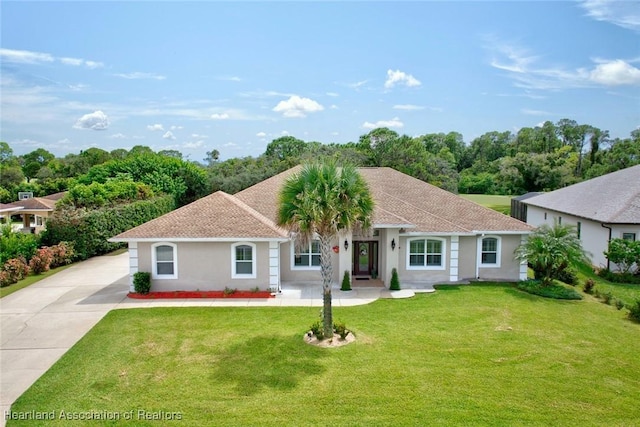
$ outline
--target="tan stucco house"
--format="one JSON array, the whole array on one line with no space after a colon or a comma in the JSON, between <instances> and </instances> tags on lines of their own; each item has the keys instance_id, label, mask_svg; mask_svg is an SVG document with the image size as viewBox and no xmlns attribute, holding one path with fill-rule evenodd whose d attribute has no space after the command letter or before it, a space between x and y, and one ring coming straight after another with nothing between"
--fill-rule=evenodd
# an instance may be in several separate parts
<instances>
[{"instance_id":1,"label":"tan stucco house","mask_svg":"<svg viewBox=\"0 0 640 427\"><path fill-rule=\"evenodd\" d=\"M583 247L587 251L594 266L616 269L616 265L610 265L603 252L608 249L608 242L613 238L621 238L633 240L640 238L640 164L550 192L520 200L525 208L520 210L520 219L535 227L545 224L551 225L556 222L575 226Z\"/></svg>"},{"instance_id":2,"label":"tan stucco house","mask_svg":"<svg viewBox=\"0 0 640 427\"><path fill-rule=\"evenodd\" d=\"M56 204L67 192L60 192L42 197L32 197L30 193L20 193L28 196L19 198L19 200L3 206L0 210L0 215L7 218L9 223L12 215L22 215L23 224L20 231L24 232L39 233L46 228L46 222L49 216L53 213Z\"/></svg>"},{"instance_id":3,"label":"tan stucco house","mask_svg":"<svg viewBox=\"0 0 640 427\"><path fill-rule=\"evenodd\" d=\"M334 283L339 283L345 270L357 278L378 278L388 288L392 270L396 268L403 285L418 286L425 284L453 282L475 279L515 281L526 278L527 266L514 260L513 251L531 231L532 227L518 220L496 212L390 168L359 168L360 172L370 187L375 203L372 232L368 235L344 234L336 240L333 249ZM318 243L312 242L307 248L297 249L287 232L276 225L277 199L282 183L300 167L284 172L233 195L219 191L114 237L110 241L128 243L131 276L138 271L150 272L152 276L152 290L220 290L225 288L248 289L255 288L277 290L285 283L299 284L320 282Z\"/></svg>"}]
</instances>

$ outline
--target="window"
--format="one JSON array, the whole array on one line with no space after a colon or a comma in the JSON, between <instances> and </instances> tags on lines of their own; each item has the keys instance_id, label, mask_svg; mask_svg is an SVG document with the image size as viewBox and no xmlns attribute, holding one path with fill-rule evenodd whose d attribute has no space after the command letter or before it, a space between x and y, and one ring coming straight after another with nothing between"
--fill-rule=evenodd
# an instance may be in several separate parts
<instances>
[{"instance_id":1,"label":"window","mask_svg":"<svg viewBox=\"0 0 640 427\"><path fill-rule=\"evenodd\" d=\"M251 243L237 243L232 245L232 278L256 278L256 262L255 245Z\"/></svg>"},{"instance_id":2,"label":"window","mask_svg":"<svg viewBox=\"0 0 640 427\"><path fill-rule=\"evenodd\" d=\"M310 268L315 269L320 266L320 242L317 240L312 240L306 248L303 249L299 248L296 249L294 244L292 242L293 260L293 268Z\"/></svg>"},{"instance_id":3,"label":"window","mask_svg":"<svg viewBox=\"0 0 640 427\"><path fill-rule=\"evenodd\" d=\"M501 241L500 237L494 236L488 236L482 238L479 246L480 266L487 267L496 268L500 267L501 250Z\"/></svg>"},{"instance_id":4,"label":"window","mask_svg":"<svg viewBox=\"0 0 640 427\"><path fill-rule=\"evenodd\" d=\"M173 279L177 278L177 248L175 244L167 243L160 243L152 245L152 258L153 268L152 277L156 279Z\"/></svg>"},{"instance_id":5,"label":"window","mask_svg":"<svg viewBox=\"0 0 640 427\"><path fill-rule=\"evenodd\" d=\"M626 240L635 241L636 239L636 233L622 233L622 239Z\"/></svg>"},{"instance_id":6,"label":"window","mask_svg":"<svg viewBox=\"0 0 640 427\"><path fill-rule=\"evenodd\" d=\"M582 238L581 237L581 223L579 220L577 223L577 227L576 231L578 239Z\"/></svg>"},{"instance_id":7,"label":"window","mask_svg":"<svg viewBox=\"0 0 640 427\"><path fill-rule=\"evenodd\" d=\"M409 269L444 269L445 261L445 241L442 239L414 239L409 241L407 267Z\"/></svg>"}]
</instances>

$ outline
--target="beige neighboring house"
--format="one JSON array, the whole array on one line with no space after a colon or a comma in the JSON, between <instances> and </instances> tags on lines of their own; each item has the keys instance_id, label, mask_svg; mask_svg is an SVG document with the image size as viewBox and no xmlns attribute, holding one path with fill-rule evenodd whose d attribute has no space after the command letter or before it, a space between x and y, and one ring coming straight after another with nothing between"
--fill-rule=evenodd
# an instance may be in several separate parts
<instances>
[{"instance_id":1,"label":"beige neighboring house","mask_svg":"<svg viewBox=\"0 0 640 427\"><path fill-rule=\"evenodd\" d=\"M535 227L556 222L575 226L584 249L589 252L591 261L595 266L615 269L616 265L609 265L603 252L607 250L609 240L613 238L621 238L633 240L640 238L640 164L557 190L521 200L525 207L519 211L524 215L520 219Z\"/></svg>"},{"instance_id":2,"label":"beige neighboring house","mask_svg":"<svg viewBox=\"0 0 640 427\"><path fill-rule=\"evenodd\" d=\"M334 283L339 284L345 271L360 279L378 278L388 288L393 268L397 269L402 285L416 287L427 284L465 281L474 279L515 281L526 278L527 266L514 260L513 251L533 229L527 224L484 207L390 168L359 168L360 172L370 187L375 203L372 232L368 235L343 234L336 240L333 249L333 265ZM311 242L307 248L297 249L287 232L276 225L275 220L278 206L278 194L285 179L300 168L295 167L233 195L219 191L153 220L113 237L111 242L127 242L129 247L131 277L137 271L150 272L152 276L152 290L220 290L226 288L248 289L255 288L277 290L285 283L321 283L319 242Z\"/></svg>"},{"instance_id":3,"label":"beige neighboring house","mask_svg":"<svg viewBox=\"0 0 640 427\"><path fill-rule=\"evenodd\" d=\"M39 233L45 229L47 219L54 210L56 204L67 192L61 192L42 197L25 197L10 204L13 208L6 208L8 210L1 212L9 218L13 215L21 215L23 220L23 225L19 230L24 232Z\"/></svg>"}]
</instances>

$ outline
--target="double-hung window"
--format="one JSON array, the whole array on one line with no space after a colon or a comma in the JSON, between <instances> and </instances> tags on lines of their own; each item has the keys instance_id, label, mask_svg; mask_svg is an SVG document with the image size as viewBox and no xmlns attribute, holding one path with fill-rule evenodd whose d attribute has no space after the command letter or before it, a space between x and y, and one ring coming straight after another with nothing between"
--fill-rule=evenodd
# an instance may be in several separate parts
<instances>
[{"instance_id":1,"label":"double-hung window","mask_svg":"<svg viewBox=\"0 0 640 427\"><path fill-rule=\"evenodd\" d=\"M156 279L173 279L177 278L177 248L175 244L169 243L157 243L152 246L152 260L153 266L152 277Z\"/></svg>"},{"instance_id":2,"label":"double-hung window","mask_svg":"<svg viewBox=\"0 0 640 427\"><path fill-rule=\"evenodd\" d=\"M413 239L409 241L408 249L407 266L408 269L445 269L445 248L446 244L444 239L430 238L428 239Z\"/></svg>"},{"instance_id":3,"label":"double-hung window","mask_svg":"<svg viewBox=\"0 0 640 427\"><path fill-rule=\"evenodd\" d=\"M480 248L480 265L484 267L493 267L497 268L500 267L500 256L501 258L500 246L501 242L499 237L488 236L490 237L483 237L481 241Z\"/></svg>"},{"instance_id":4,"label":"double-hung window","mask_svg":"<svg viewBox=\"0 0 640 427\"><path fill-rule=\"evenodd\" d=\"M293 268L302 269L308 268L313 269L319 268L320 264L320 244L319 240L312 240L306 247L300 248L296 248L292 242L293 250Z\"/></svg>"},{"instance_id":5,"label":"double-hung window","mask_svg":"<svg viewBox=\"0 0 640 427\"><path fill-rule=\"evenodd\" d=\"M232 245L232 278L256 278L256 246L252 243L237 243Z\"/></svg>"}]
</instances>

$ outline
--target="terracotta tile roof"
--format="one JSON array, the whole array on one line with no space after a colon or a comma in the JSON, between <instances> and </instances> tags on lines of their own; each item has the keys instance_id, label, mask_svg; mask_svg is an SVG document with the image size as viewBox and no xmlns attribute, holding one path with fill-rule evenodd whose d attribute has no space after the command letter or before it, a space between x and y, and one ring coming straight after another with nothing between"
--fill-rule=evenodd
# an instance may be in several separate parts
<instances>
[{"instance_id":1,"label":"terracotta tile roof","mask_svg":"<svg viewBox=\"0 0 640 427\"><path fill-rule=\"evenodd\" d=\"M390 168L359 168L360 172L368 183L375 202L373 225L404 228L409 232L467 234L478 232L530 232L532 227L518 220L484 207ZM275 225L278 206L278 193L287 177L301 169L297 166L231 196L223 192L215 193L117 236L112 240L121 241L144 239L271 238L288 238L287 232Z\"/></svg>"},{"instance_id":2,"label":"terracotta tile roof","mask_svg":"<svg viewBox=\"0 0 640 427\"><path fill-rule=\"evenodd\" d=\"M640 224L640 164L632 167L598 177L547 193L524 200L523 203L534 206L565 213L605 223L634 224Z\"/></svg>"},{"instance_id":3,"label":"terracotta tile roof","mask_svg":"<svg viewBox=\"0 0 640 427\"><path fill-rule=\"evenodd\" d=\"M219 191L116 236L111 240L116 241L124 241L142 239L228 239L257 238L274 239L283 239L288 237L287 233L261 214L235 197Z\"/></svg>"}]
</instances>

